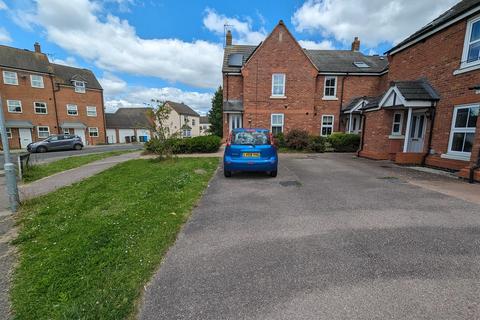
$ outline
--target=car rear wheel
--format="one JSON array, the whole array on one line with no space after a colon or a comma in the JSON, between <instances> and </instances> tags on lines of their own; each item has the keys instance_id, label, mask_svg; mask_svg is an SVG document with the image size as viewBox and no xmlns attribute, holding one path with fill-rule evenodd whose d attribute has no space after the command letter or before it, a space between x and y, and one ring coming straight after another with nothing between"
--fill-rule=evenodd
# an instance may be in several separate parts
<instances>
[{"instance_id":1,"label":"car rear wheel","mask_svg":"<svg viewBox=\"0 0 480 320\"><path fill-rule=\"evenodd\" d=\"M47 148L43 146L38 146L40 147L37 147L36 151L39 153L43 153L47 151Z\"/></svg>"},{"instance_id":2,"label":"car rear wheel","mask_svg":"<svg viewBox=\"0 0 480 320\"><path fill-rule=\"evenodd\" d=\"M83 147L79 144L75 144L74 146L74 150L81 150L82 148Z\"/></svg>"},{"instance_id":3,"label":"car rear wheel","mask_svg":"<svg viewBox=\"0 0 480 320\"><path fill-rule=\"evenodd\" d=\"M277 170L272 170L274 171L270 171L270 176L273 177L277 177Z\"/></svg>"},{"instance_id":4,"label":"car rear wheel","mask_svg":"<svg viewBox=\"0 0 480 320\"><path fill-rule=\"evenodd\" d=\"M232 174L231 171L224 170L224 176L227 177L231 177Z\"/></svg>"}]
</instances>

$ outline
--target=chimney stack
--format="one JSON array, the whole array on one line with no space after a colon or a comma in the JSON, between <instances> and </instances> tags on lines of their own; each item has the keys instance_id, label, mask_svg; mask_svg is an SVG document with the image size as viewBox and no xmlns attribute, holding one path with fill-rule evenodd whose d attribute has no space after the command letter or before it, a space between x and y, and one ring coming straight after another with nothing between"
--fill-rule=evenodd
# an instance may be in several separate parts
<instances>
[{"instance_id":1,"label":"chimney stack","mask_svg":"<svg viewBox=\"0 0 480 320\"><path fill-rule=\"evenodd\" d=\"M39 43L37 42L35 42L34 47L36 53L41 53L41 47Z\"/></svg>"},{"instance_id":2,"label":"chimney stack","mask_svg":"<svg viewBox=\"0 0 480 320\"><path fill-rule=\"evenodd\" d=\"M360 50L360 41L358 37L355 37L353 43L352 41L351 50L357 52Z\"/></svg>"},{"instance_id":3,"label":"chimney stack","mask_svg":"<svg viewBox=\"0 0 480 320\"><path fill-rule=\"evenodd\" d=\"M226 46L231 46L232 44L232 35L231 30L228 30L226 34L226 38L225 40Z\"/></svg>"}]
</instances>

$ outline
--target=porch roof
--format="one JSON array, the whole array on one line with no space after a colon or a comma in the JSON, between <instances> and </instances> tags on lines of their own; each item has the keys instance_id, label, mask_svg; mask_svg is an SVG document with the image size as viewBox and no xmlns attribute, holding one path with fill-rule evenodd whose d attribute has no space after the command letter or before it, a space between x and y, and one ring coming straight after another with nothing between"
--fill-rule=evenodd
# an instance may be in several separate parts
<instances>
[{"instance_id":1,"label":"porch roof","mask_svg":"<svg viewBox=\"0 0 480 320\"><path fill-rule=\"evenodd\" d=\"M382 97L378 104L378 108L392 108L405 107L410 108L423 107L434 107L436 102L440 99L440 96L427 80L423 79L410 81L402 81L392 82L390 87Z\"/></svg>"},{"instance_id":2,"label":"porch roof","mask_svg":"<svg viewBox=\"0 0 480 320\"><path fill-rule=\"evenodd\" d=\"M243 112L244 108L243 107L243 101L239 100L227 100L229 101L224 101L223 107L223 111L226 112Z\"/></svg>"},{"instance_id":3,"label":"porch roof","mask_svg":"<svg viewBox=\"0 0 480 320\"><path fill-rule=\"evenodd\" d=\"M85 129L86 127L86 125L84 123L80 122L64 122L60 124L61 129L62 128L75 129Z\"/></svg>"},{"instance_id":4,"label":"porch roof","mask_svg":"<svg viewBox=\"0 0 480 320\"><path fill-rule=\"evenodd\" d=\"M33 128L33 126L32 122L28 121L14 120L9 120L5 121L6 128Z\"/></svg>"}]
</instances>

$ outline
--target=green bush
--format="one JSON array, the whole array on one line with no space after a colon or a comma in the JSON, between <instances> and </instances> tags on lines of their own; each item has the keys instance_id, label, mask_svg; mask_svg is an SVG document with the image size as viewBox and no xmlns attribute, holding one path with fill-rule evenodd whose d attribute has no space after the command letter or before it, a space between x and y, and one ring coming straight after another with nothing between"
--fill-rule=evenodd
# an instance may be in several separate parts
<instances>
[{"instance_id":1,"label":"green bush","mask_svg":"<svg viewBox=\"0 0 480 320\"><path fill-rule=\"evenodd\" d=\"M197 137L180 139L181 138L171 138L167 140L163 143L158 139L154 138L149 141L145 144L145 149L150 152L160 154L162 150L169 149L171 150L173 154L205 153L212 153L218 151L221 144L221 138L217 136L209 135L207 136L201 136Z\"/></svg>"},{"instance_id":2,"label":"green bush","mask_svg":"<svg viewBox=\"0 0 480 320\"><path fill-rule=\"evenodd\" d=\"M285 137L283 133L281 132L274 135L274 140L277 147L282 148L286 147Z\"/></svg>"},{"instance_id":3,"label":"green bush","mask_svg":"<svg viewBox=\"0 0 480 320\"><path fill-rule=\"evenodd\" d=\"M306 130L298 129L291 129L285 136L285 143L288 148L296 150L304 150L308 147L309 143L309 135L307 131Z\"/></svg>"},{"instance_id":4,"label":"green bush","mask_svg":"<svg viewBox=\"0 0 480 320\"><path fill-rule=\"evenodd\" d=\"M326 146L326 138L321 136L310 136L309 139L309 143L307 148L309 152L321 153L325 152Z\"/></svg>"},{"instance_id":5,"label":"green bush","mask_svg":"<svg viewBox=\"0 0 480 320\"><path fill-rule=\"evenodd\" d=\"M360 142L360 136L356 134L342 133L334 133L328 137L328 141L335 152L354 152L358 150Z\"/></svg>"}]
</instances>

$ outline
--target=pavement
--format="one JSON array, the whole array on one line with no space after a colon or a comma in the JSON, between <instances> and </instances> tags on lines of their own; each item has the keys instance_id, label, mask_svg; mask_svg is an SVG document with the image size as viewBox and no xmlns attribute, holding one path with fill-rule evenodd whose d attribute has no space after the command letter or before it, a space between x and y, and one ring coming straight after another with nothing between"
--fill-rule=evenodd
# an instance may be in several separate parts
<instances>
[{"instance_id":1,"label":"pavement","mask_svg":"<svg viewBox=\"0 0 480 320\"><path fill-rule=\"evenodd\" d=\"M41 163L53 161L58 160L71 156L81 155L104 152L122 150L142 150L144 145L138 144L115 144L113 145L104 145L88 146L79 151L75 150L61 151L55 151L44 153L34 153L30 155L30 163ZM16 164L17 162L18 155L27 152L24 150L12 150L12 162ZM0 168L3 169L4 159L3 152L0 152Z\"/></svg>"},{"instance_id":2,"label":"pavement","mask_svg":"<svg viewBox=\"0 0 480 320\"><path fill-rule=\"evenodd\" d=\"M480 319L480 184L471 185L453 178L396 166L388 162L378 162L356 158L349 154L296 155L281 155L279 173L276 179L261 174L243 173L228 179L219 170L150 283L146 287L139 309L138 319L440 319ZM451 195L447 189L453 186L456 191Z\"/></svg>"}]
</instances>

